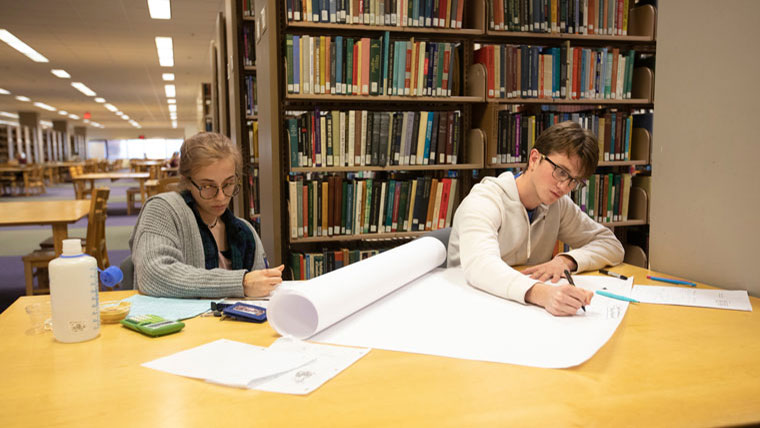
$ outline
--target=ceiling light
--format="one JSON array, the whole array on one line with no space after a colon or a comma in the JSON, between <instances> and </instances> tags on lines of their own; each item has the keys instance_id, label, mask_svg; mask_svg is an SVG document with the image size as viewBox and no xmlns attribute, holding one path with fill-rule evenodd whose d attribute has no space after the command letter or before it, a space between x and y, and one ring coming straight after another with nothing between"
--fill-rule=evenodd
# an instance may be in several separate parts
<instances>
[{"instance_id":1,"label":"ceiling light","mask_svg":"<svg viewBox=\"0 0 760 428\"><path fill-rule=\"evenodd\" d=\"M157 49L159 60L159 64L163 67L170 67L174 66L173 47L172 37L155 37L155 42Z\"/></svg>"},{"instance_id":2,"label":"ceiling light","mask_svg":"<svg viewBox=\"0 0 760 428\"><path fill-rule=\"evenodd\" d=\"M56 111L57 109L49 105L45 104L41 102L35 102L34 105L45 110L52 111Z\"/></svg>"},{"instance_id":3,"label":"ceiling light","mask_svg":"<svg viewBox=\"0 0 760 428\"><path fill-rule=\"evenodd\" d=\"M2 116L17 119L19 118L18 114L1 111L0 112L0 116Z\"/></svg>"},{"instance_id":4,"label":"ceiling light","mask_svg":"<svg viewBox=\"0 0 760 428\"><path fill-rule=\"evenodd\" d=\"M163 80L166 81L173 81L175 80L175 76L174 73L163 73L162 76Z\"/></svg>"},{"instance_id":5,"label":"ceiling light","mask_svg":"<svg viewBox=\"0 0 760 428\"><path fill-rule=\"evenodd\" d=\"M172 128L177 128L177 121L175 120L171 122L172 124Z\"/></svg>"},{"instance_id":6,"label":"ceiling light","mask_svg":"<svg viewBox=\"0 0 760 428\"><path fill-rule=\"evenodd\" d=\"M97 94L89 88L87 86L80 82L74 82L70 84L72 86L84 94L88 96L94 96Z\"/></svg>"},{"instance_id":7,"label":"ceiling light","mask_svg":"<svg viewBox=\"0 0 760 428\"><path fill-rule=\"evenodd\" d=\"M59 114L64 116L68 115L68 112L64 110L61 110L57 112L59 113Z\"/></svg>"},{"instance_id":8,"label":"ceiling light","mask_svg":"<svg viewBox=\"0 0 760 428\"><path fill-rule=\"evenodd\" d=\"M49 60L5 29L0 29L0 39L12 47L31 59L36 62L49 62Z\"/></svg>"},{"instance_id":9,"label":"ceiling light","mask_svg":"<svg viewBox=\"0 0 760 428\"><path fill-rule=\"evenodd\" d=\"M31 101L30 98L29 98L25 96L16 96L15 98L20 101L27 102Z\"/></svg>"},{"instance_id":10,"label":"ceiling light","mask_svg":"<svg viewBox=\"0 0 760 428\"><path fill-rule=\"evenodd\" d=\"M71 77L69 73L68 74L65 70L59 69L52 69L51 72L56 76L60 78L69 78Z\"/></svg>"},{"instance_id":11,"label":"ceiling light","mask_svg":"<svg viewBox=\"0 0 760 428\"><path fill-rule=\"evenodd\" d=\"M176 99L169 99L167 100L168 104L176 104Z\"/></svg>"},{"instance_id":12,"label":"ceiling light","mask_svg":"<svg viewBox=\"0 0 760 428\"><path fill-rule=\"evenodd\" d=\"M170 0L148 0L148 5L150 17L153 19L171 19L171 7Z\"/></svg>"},{"instance_id":13,"label":"ceiling light","mask_svg":"<svg viewBox=\"0 0 760 428\"><path fill-rule=\"evenodd\" d=\"M170 119L173 120L177 120L177 115L175 114L170 114Z\"/></svg>"},{"instance_id":14,"label":"ceiling light","mask_svg":"<svg viewBox=\"0 0 760 428\"><path fill-rule=\"evenodd\" d=\"M177 110L177 106L175 105L168 105L169 111L172 112L176 112Z\"/></svg>"},{"instance_id":15,"label":"ceiling light","mask_svg":"<svg viewBox=\"0 0 760 428\"><path fill-rule=\"evenodd\" d=\"M99 128L104 128L102 127L104 126L99 123L91 121L90 123L91 125Z\"/></svg>"},{"instance_id":16,"label":"ceiling light","mask_svg":"<svg viewBox=\"0 0 760 428\"><path fill-rule=\"evenodd\" d=\"M51 121L41 120L40 123L40 125L46 127L51 128L53 127L53 123Z\"/></svg>"},{"instance_id":17,"label":"ceiling light","mask_svg":"<svg viewBox=\"0 0 760 428\"><path fill-rule=\"evenodd\" d=\"M10 91L6 90L7 89L0 88L0 94L10 94Z\"/></svg>"},{"instance_id":18,"label":"ceiling light","mask_svg":"<svg viewBox=\"0 0 760 428\"><path fill-rule=\"evenodd\" d=\"M130 120L130 117L127 115L122 115L122 119L126 120Z\"/></svg>"},{"instance_id":19,"label":"ceiling light","mask_svg":"<svg viewBox=\"0 0 760 428\"><path fill-rule=\"evenodd\" d=\"M78 120L80 119L79 116L73 114L69 114L68 117L74 120Z\"/></svg>"},{"instance_id":20,"label":"ceiling light","mask_svg":"<svg viewBox=\"0 0 760 428\"><path fill-rule=\"evenodd\" d=\"M104 98L100 97L96 97L94 100L95 102L100 103L105 103L106 100Z\"/></svg>"},{"instance_id":21,"label":"ceiling light","mask_svg":"<svg viewBox=\"0 0 760 428\"><path fill-rule=\"evenodd\" d=\"M110 111L113 112L119 111L118 110L116 107L109 103L106 103L105 105L104 103L104 107Z\"/></svg>"},{"instance_id":22,"label":"ceiling light","mask_svg":"<svg viewBox=\"0 0 760 428\"><path fill-rule=\"evenodd\" d=\"M176 88L174 84L169 84L165 85L165 93L167 98L175 98L176 96Z\"/></svg>"}]
</instances>

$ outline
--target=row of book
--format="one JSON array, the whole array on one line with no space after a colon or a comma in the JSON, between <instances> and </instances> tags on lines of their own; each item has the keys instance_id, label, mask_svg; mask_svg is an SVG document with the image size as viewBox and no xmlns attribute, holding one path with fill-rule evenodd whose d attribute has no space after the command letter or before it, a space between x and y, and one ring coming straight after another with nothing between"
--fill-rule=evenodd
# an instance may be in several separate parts
<instances>
[{"instance_id":1,"label":"row of book","mask_svg":"<svg viewBox=\"0 0 760 428\"><path fill-rule=\"evenodd\" d=\"M257 88L257 80L255 75L244 75L245 91L245 101L246 115L249 116L258 115Z\"/></svg>"},{"instance_id":2,"label":"row of book","mask_svg":"<svg viewBox=\"0 0 760 428\"><path fill-rule=\"evenodd\" d=\"M372 234L434 230L450 226L457 200L457 178L432 178L428 176L405 180L387 179L353 179L334 175L315 179L305 179L299 176L291 178L288 183L289 193L290 237L294 239L305 237L326 237L340 235Z\"/></svg>"},{"instance_id":3,"label":"row of book","mask_svg":"<svg viewBox=\"0 0 760 428\"><path fill-rule=\"evenodd\" d=\"M488 9L488 23L490 29L495 30L530 32L609 35L620 36L627 36L629 13L633 0L486 0Z\"/></svg>"},{"instance_id":4,"label":"row of book","mask_svg":"<svg viewBox=\"0 0 760 428\"><path fill-rule=\"evenodd\" d=\"M255 40L253 31L254 31L253 25L243 25L243 56L244 66L255 66L256 57L255 52Z\"/></svg>"},{"instance_id":5,"label":"row of book","mask_svg":"<svg viewBox=\"0 0 760 428\"><path fill-rule=\"evenodd\" d=\"M259 181L259 168L256 166L252 166L249 168L248 179L249 193L250 197L249 204L249 211L250 217L253 217L260 213L260 204Z\"/></svg>"},{"instance_id":6,"label":"row of book","mask_svg":"<svg viewBox=\"0 0 760 428\"><path fill-rule=\"evenodd\" d=\"M288 21L376 25L418 27L462 28L462 24L465 6L465 0L286 0L286 8Z\"/></svg>"},{"instance_id":7,"label":"row of book","mask_svg":"<svg viewBox=\"0 0 760 428\"><path fill-rule=\"evenodd\" d=\"M385 32L383 36L376 38L363 37L357 38L338 36L317 36L286 34L287 92L291 94L383 95L414 96L449 96L458 94L459 83L459 43L410 40L390 40L389 32Z\"/></svg>"},{"instance_id":8,"label":"row of book","mask_svg":"<svg viewBox=\"0 0 760 428\"><path fill-rule=\"evenodd\" d=\"M246 17L255 17L255 4L254 0L242 0L242 8L243 16Z\"/></svg>"},{"instance_id":9,"label":"row of book","mask_svg":"<svg viewBox=\"0 0 760 428\"><path fill-rule=\"evenodd\" d=\"M320 252L291 252L289 255L289 266L293 280L307 280L332 271L352 263L355 263L380 253L381 251L377 249L372 249L364 250L343 248L338 250L327 250Z\"/></svg>"},{"instance_id":10,"label":"row of book","mask_svg":"<svg viewBox=\"0 0 760 428\"><path fill-rule=\"evenodd\" d=\"M583 127L592 131L598 138L600 161L626 161L631 159L631 144L633 125L633 116L629 113L612 110L592 111L570 113L550 112L541 112L537 114L530 114L500 110L498 114L496 150L496 156L491 158L491 163L513 163L526 162L529 150L533 147L538 136L546 129L554 124L569 120L578 123Z\"/></svg>"},{"instance_id":11,"label":"row of book","mask_svg":"<svg viewBox=\"0 0 760 428\"><path fill-rule=\"evenodd\" d=\"M605 174L593 174L587 181L587 185L580 189L572 192L570 196L579 208L597 222L608 222L627 221L628 219L632 175L627 173L620 174L609 173Z\"/></svg>"},{"instance_id":12,"label":"row of book","mask_svg":"<svg viewBox=\"0 0 760 428\"><path fill-rule=\"evenodd\" d=\"M458 164L459 159L458 153L461 146L461 111L422 111L390 112L359 110L343 110L321 111L316 109L312 112L306 112L286 118L287 131L290 144L290 167L323 167Z\"/></svg>"},{"instance_id":13,"label":"row of book","mask_svg":"<svg viewBox=\"0 0 760 428\"><path fill-rule=\"evenodd\" d=\"M487 98L594 99L631 99L635 54L633 50L624 51L617 48L589 48L571 47L567 40L561 47L545 47L526 45L484 45L474 52L474 61L483 64L487 70Z\"/></svg>"},{"instance_id":14,"label":"row of book","mask_svg":"<svg viewBox=\"0 0 760 428\"><path fill-rule=\"evenodd\" d=\"M248 134L249 149L249 153L251 157L251 162L257 163L259 159L259 153L258 130L258 121L252 120L247 120L246 123L246 127Z\"/></svg>"}]
</instances>

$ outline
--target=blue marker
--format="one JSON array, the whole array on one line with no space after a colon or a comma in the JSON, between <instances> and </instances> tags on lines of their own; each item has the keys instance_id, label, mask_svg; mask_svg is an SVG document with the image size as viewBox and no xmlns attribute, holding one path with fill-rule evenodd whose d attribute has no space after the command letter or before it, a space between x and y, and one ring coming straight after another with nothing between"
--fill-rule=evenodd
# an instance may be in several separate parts
<instances>
[{"instance_id":1,"label":"blue marker","mask_svg":"<svg viewBox=\"0 0 760 428\"><path fill-rule=\"evenodd\" d=\"M669 283L676 284L684 285L688 285L692 287L696 287L696 283L681 280L666 278L659 277L647 275L647 278L653 280Z\"/></svg>"},{"instance_id":2,"label":"blue marker","mask_svg":"<svg viewBox=\"0 0 760 428\"><path fill-rule=\"evenodd\" d=\"M640 303L637 300L624 296L601 290L596 290L596 294L610 298L625 301L636 303Z\"/></svg>"}]
</instances>

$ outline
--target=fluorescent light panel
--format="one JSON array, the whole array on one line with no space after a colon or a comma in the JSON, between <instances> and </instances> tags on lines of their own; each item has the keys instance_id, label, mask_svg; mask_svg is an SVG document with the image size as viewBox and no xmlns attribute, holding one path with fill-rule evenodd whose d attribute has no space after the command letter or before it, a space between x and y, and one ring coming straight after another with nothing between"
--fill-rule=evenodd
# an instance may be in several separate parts
<instances>
[{"instance_id":1,"label":"fluorescent light panel","mask_svg":"<svg viewBox=\"0 0 760 428\"><path fill-rule=\"evenodd\" d=\"M176 104L176 99L167 99L168 104Z\"/></svg>"},{"instance_id":2,"label":"fluorescent light panel","mask_svg":"<svg viewBox=\"0 0 760 428\"><path fill-rule=\"evenodd\" d=\"M4 29L0 29L0 40L6 43L10 46L23 54L32 60L36 62L49 62L49 60L38 52L19 39L11 33Z\"/></svg>"},{"instance_id":3,"label":"fluorescent light panel","mask_svg":"<svg viewBox=\"0 0 760 428\"><path fill-rule=\"evenodd\" d=\"M25 96L16 96L15 98L19 101L27 102L31 101L30 98L29 98Z\"/></svg>"},{"instance_id":4,"label":"fluorescent light panel","mask_svg":"<svg viewBox=\"0 0 760 428\"><path fill-rule=\"evenodd\" d=\"M67 116L68 114L68 112L64 110L62 110L58 111L59 114L63 116Z\"/></svg>"},{"instance_id":5,"label":"fluorescent light panel","mask_svg":"<svg viewBox=\"0 0 760 428\"><path fill-rule=\"evenodd\" d=\"M170 0L147 0L149 11L150 17L153 19L164 19L166 20L171 19L171 7Z\"/></svg>"},{"instance_id":6,"label":"fluorescent light panel","mask_svg":"<svg viewBox=\"0 0 760 428\"><path fill-rule=\"evenodd\" d=\"M162 79L165 81L173 81L175 80L175 76L174 73L163 73L162 75Z\"/></svg>"},{"instance_id":7,"label":"fluorescent light panel","mask_svg":"<svg viewBox=\"0 0 760 428\"><path fill-rule=\"evenodd\" d=\"M168 105L169 111L172 112L176 112L177 110L177 106L175 105Z\"/></svg>"},{"instance_id":8,"label":"fluorescent light panel","mask_svg":"<svg viewBox=\"0 0 760 428\"><path fill-rule=\"evenodd\" d=\"M175 98L176 96L176 88L174 84L169 84L165 85L165 93L167 98Z\"/></svg>"},{"instance_id":9,"label":"fluorescent light panel","mask_svg":"<svg viewBox=\"0 0 760 428\"><path fill-rule=\"evenodd\" d=\"M80 82L72 82L71 85L72 86L84 94L88 96L94 96L97 94L89 88L87 86Z\"/></svg>"},{"instance_id":10,"label":"fluorescent light panel","mask_svg":"<svg viewBox=\"0 0 760 428\"><path fill-rule=\"evenodd\" d=\"M45 104L41 102L35 102L34 105L45 110L52 111L56 111L57 109L49 105Z\"/></svg>"},{"instance_id":11,"label":"fluorescent light panel","mask_svg":"<svg viewBox=\"0 0 760 428\"><path fill-rule=\"evenodd\" d=\"M109 103L106 103L105 105L104 103L104 107L110 111L113 112L119 111L118 110L116 107Z\"/></svg>"},{"instance_id":12,"label":"fluorescent light panel","mask_svg":"<svg viewBox=\"0 0 760 428\"><path fill-rule=\"evenodd\" d=\"M0 88L0 94L10 94L10 91L6 90L7 89Z\"/></svg>"},{"instance_id":13,"label":"fluorescent light panel","mask_svg":"<svg viewBox=\"0 0 760 428\"><path fill-rule=\"evenodd\" d=\"M100 103L105 103L106 100L104 98L100 97L96 97L94 100L95 102Z\"/></svg>"},{"instance_id":14,"label":"fluorescent light panel","mask_svg":"<svg viewBox=\"0 0 760 428\"><path fill-rule=\"evenodd\" d=\"M17 119L19 118L18 114L1 111L0 112L0 116L2 116Z\"/></svg>"},{"instance_id":15,"label":"fluorescent light panel","mask_svg":"<svg viewBox=\"0 0 760 428\"><path fill-rule=\"evenodd\" d=\"M159 60L159 64L163 67L170 67L174 66L173 47L173 42L171 37L155 37L155 41L157 49Z\"/></svg>"},{"instance_id":16,"label":"fluorescent light panel","mask_svg":"<svg viewBox=\"0 0 760 428\"><path fill-rule=\"evenodd\" d=\"M69 114L68 117L74 120L78 120L80 119L79 116L73 114Z\"/></svg>"},{"instance_id":17,"label":"fluorescent light panel","mask_svg":"<svg viewBox=\"0 0 760 428\"><path fill-rule=\"evenodd\" d=\"M71 77L69 73L68 74L65 70L59 69L53 69L52 68L51 73L60 78L69 78Z\"/></svg>"}]
</instances>

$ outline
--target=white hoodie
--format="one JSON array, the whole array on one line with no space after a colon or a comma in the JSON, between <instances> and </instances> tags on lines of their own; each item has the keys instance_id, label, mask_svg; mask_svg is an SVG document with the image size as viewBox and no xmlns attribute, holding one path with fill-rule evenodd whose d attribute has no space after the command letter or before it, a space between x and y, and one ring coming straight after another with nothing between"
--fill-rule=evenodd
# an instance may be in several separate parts
<instances>
[{"instance_id":1,"label":"white hoodie","mask_svg":"<svg viewBox=\"0 0 760 428\"><path fill-rule=\"evenodd\" d=\"M624 252L622 245L610 230L593 220L578 207L568 196L564 196L549 206L541 205L536 209L531 225L526 209L520 200L514 176L511 172L506 172L497 177L487 177L474 187L458 208L455 214L448 246L448 267L462 265L466 278L470 285L492 294L524 303L525 293L538 281L522 274L510 266L517 265L534 265L550 261L558 238L573 249L565 254L573 258L578 266L578 272L619 264L623 260Z\"/></svg>"}]
</instances>

